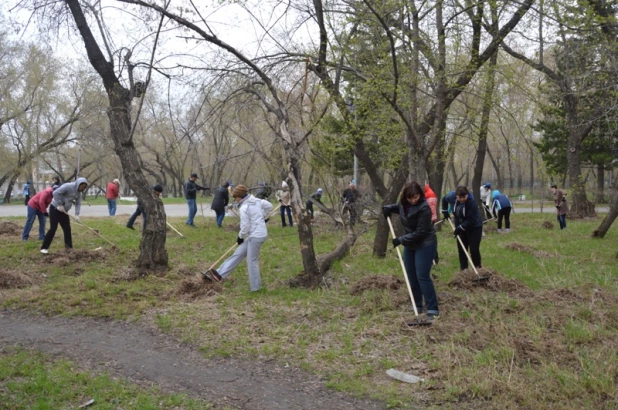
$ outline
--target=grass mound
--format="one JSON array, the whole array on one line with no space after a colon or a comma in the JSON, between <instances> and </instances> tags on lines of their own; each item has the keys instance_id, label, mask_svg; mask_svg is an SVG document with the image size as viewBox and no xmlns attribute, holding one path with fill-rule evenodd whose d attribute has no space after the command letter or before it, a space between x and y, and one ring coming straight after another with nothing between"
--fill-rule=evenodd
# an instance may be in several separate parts
<instances>
[{"instance_id":1,"label":"grass mound","mask_svg":"<svg viewBox=\"0 0 618 410\"><path fill-rule=\"evenodd\" d=\"M11 236L20 235L22 232L22 228L18 225L16 223L12 222L8 221L10 222L0 222L0 235L7 236Z\"/></svg>"},{"instance_id":2,"label":"grass mound","mask_svg":"<svg viewBox=\"0 0 618 410\"><path fill-rule=\"evenodd\" d=\"M372 275L363 278L351 287L350 294L353 295L359 295L365 291L370 289L393 290L397 290L403 286L404 282L403 280L391 275L389 276L382 276Z\"/></svg>"},{"instance_id":3,"label":"grass mound","mask_svg":"<svg viewBox=\"0 0 618 410\"><path fill-rule=\"evenodd\" d=\"M174 293L176 295L185 300L194 300L199 298L203 298L215 295L222 292L224 286L220 283L215 283L208 281L202 277L195 276L184 278L178 285Z\"/></svg>"},{"instance_id":4,"label":"grass mound","mask_svg":"<svg viewBox=\"0 0 618 410\"><path fill-rule=\"evenodd\" d=\"M477 275L473 269L468 269L458 272L455 277L448 284L450 287L463 290L469 290L484 289L496 292L504 292L513 295L518 295L525 297L533 294L526 285L516 279L506 279L496 271L483 268L480 268ZM488 277L488 280L478 280L480 277Z\"/></svg>"},{"instance_id":5,"label":"grass mound","mask_svg":"<svg viewBox=\"0 0 618 410\"><path fill-rule=\"evenodd\" d=\"M91 262L104 261L109 257L111 252L103 248L95 250L81 249L75 249L67 252L51 253L43 257L37 256L41 261L41 263L48 264L52 264L60 266L66 266L72 263L83 262Z\"/></svg>"},{"instance_id":6,"label":"grass mound","mask_svg":"<svg viewBox=\"0 0 618 410\"><path fill-rule=\"evenodd\" d=\"M33 278L28 275L21 272L5 270L6 269L0 269L0 289L14 289L25 288L34 285L37 281Z\"/></svg>"},{"instance_id":7,"label":"grass mound","mask_svg":"<svg viewBox=\"0 0 618 410\"><path fill-rule=\"evenodd\" d=\"M515 242L506 245L507 249L513 250L521 252L529 253L539 258L546 258L553 257L556 255L554 254L543 251L539 251L529 246L521 244Z\"/></svg>"},{"instance_id":8,"label":"grass mound","mask_svg":"<svg viewBox=\"0 0 618 410\"><path fill-rule=\"evenodd\" d=\"M554 224L548 221L544 221L542 225L543 228L548 229L552 229L554 228Z\"/></svg>"}]
</instances>

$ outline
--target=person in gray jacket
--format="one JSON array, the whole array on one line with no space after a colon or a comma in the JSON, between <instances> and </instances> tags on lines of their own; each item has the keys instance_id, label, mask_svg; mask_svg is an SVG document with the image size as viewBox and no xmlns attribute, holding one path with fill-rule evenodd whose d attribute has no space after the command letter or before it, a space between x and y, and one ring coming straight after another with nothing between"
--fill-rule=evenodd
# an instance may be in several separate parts
<instances>
[{"instance_id":1,"label":"person in gray jacket","mask_svg":"<svg viewBox=\"0 0 618 410\"><path fill-rule=\"evenodd\" d=\"M437 248L437 236L432 220L431 208L425 199L424 190L416 181L405 185L399 204L383 206L383 214L387 219L392 214L399 214L400 220L404 230L404 235L391 241L394 247L404 245L403 258L408 279L411 286L414 299L418 311L423 313L422 300L425 299L426 311L428 320L436 320L439 316L438 302L435 288L430 273Z\"/></svg>"},{"instance_id":2,"label":"person in gray jacket","mask_svg":"<svg viewBox=\"0 0 618 410\"><path fill-rule=\"evenodd\" d=\"M75 220L79 222L79 217L81 205L81 193L87 189L88 184L86 178L77 178L76 182L67 182L53 192L53 199L49 208L50 228L47 232L40 250L41 254L47 254L59 223L62 228L64 235L65 249L73 249L70 221L68 212L71 208L74 200L75 202Z\"/></svg>"}]
</instances>

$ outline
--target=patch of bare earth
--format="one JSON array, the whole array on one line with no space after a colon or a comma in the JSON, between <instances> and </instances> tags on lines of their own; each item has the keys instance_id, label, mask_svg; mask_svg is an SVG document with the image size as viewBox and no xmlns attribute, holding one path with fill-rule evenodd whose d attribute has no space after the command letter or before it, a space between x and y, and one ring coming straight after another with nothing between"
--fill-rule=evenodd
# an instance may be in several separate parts
<instances>
[{"instance_id":1,"label":"patch of bare earth","mask_svg":"<svg viewBox=\"0 0 618 410\"><path fill-rule=\"evenodd\" d=\"M548 229L552 229L554 228L554 224L548 221L544 221L542 225L543 228Z\"/></svg>"},{"instance_id":2,"label":"patch of bare earth","mask_svg":"<svg viewBox=\"0 0 618 410\"><path fill-rule=\"evenodd\" d=\"M537 250L529 246L521 244L515 242L506 245L507 250L508 249L526 253L529 253L538 258L545 258L554 257L555 254Z\"/></svg>"},{"instance_id":3,"label":"patch of bare earth","mask_svg":"<svg viewBox=\"0 0 618 410\"><path fill-rule=\"evenodd\" d=\"M200 298L204 298L217 295L223 291L223 286L220 282L217 283L206 280L200 273L199 276L195 275L188 277L186 277L181 281L173 292L174 295L178 296L181 300L190 301Z\"/></svg>"},{"instance_id":4,"label":"patch of bare earth","mask_svg":"<svg viewBox=\"0 0 618 410\"><path fill-rule=\"evenodd\" d=\"M107 259L110 255L110 251L104 248L97 248L96 250L80 249L67 250L63 251L50 253L44 256L36 255L35 257L43 264L52 264L60 266L67 266L73 263L102 261Z\"/></svg>"},{"instance_id":5,"label":"patch of bare earth","mask_svg":"<svg viewBox=\"0 0 618 410\"><path fill-rule=\"evenodd\" d=\"M477 270L478 274L472 269L467 269L456 273L455 277L448 284L450 287L463 290L475 290L482 289L497 292L504 292L513 296L528 297L534 294L526 285L515 279L507 279L500 275L497 271L482 268Z\"/></svg>"},{"instance_id":6,"label":"patch of bare earth","mask_svg":"<svg viewBox=\"0 0 618 410\"><path fill-rule=\"evenodd\" d=\"M12 236L21 235L22 231L22 227L13 222L7 221L9 222L0 222L0 236Z\"/></svg>"},{"instance_id":7,"label":"patch of bare earth","mask_svg":"<svg viewBox=\"0 0 618 410\"><path fill-rule=\"evenodd\" d=\"M352 286L350 293L353 295L360 295L369 290L384 290L389 291L390 304L394 307L410 304L410 298L403 279L390 275L371 275L363 278ZM372 300L367 301L376 307L385 307L384 301L380 294L375 294ZM389 308L387 303L386 308Z\"/></svg>"},{"instance_id":8,"label":"patch of bare earth","mask_svg":"<svg viewBox=\"0 0 618 410\"><path fill-rule=\"evenodd\" d=\"M0 289L12 289L25 288L31 286L40 282L42 278L38 277L29 275L26 273L16 271L12 271L4 269L0 269Z\"/></svg>"}]
</instances>

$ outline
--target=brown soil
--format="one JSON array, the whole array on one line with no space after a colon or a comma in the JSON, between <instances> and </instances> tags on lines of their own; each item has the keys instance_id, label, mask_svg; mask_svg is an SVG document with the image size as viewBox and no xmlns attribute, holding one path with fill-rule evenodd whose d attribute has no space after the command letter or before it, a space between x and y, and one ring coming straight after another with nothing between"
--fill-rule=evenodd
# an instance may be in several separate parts
<instances>
[{"instance_id":1,"label":"brown soil","mask_svg":"<svg viewBox=\"0 0 618 410\"><path fill-rule=\"evenodd\" d=\"M489 223L487 224L485 224L483 229L486 233L491 232L497 232L497 226Z\"/></svg>"},{"instance_id":2,"label":"brown soil","mask_svg":"<svg viewBox=\"0 0 618 410\"><path fill-rule=\"evenodd\" d=\"M227 232L238 232L240 229L240 225L238 224L232 224L228 225L224 225L224 230Z\"/></svg>"},{"instance_id":3,"label":"brown soil","mask_svg":"<svg viewBox=\"0 0 618 410\"><path fill-rule=\"evenodd\" d=\"M81 262L88 262L106 260L110 254L109 250L102 248L96 250L80 249L74 249L74 250L55 253L52 253L42 256L37 255L37 257L43 264L53 264L61 266L66 266L72 263Z\"/></svg>"},{"instance_id":4,"label":"brown soil","mask_svg":"<svg viewBox=\"0 0 618 410\"><path fill-rule=\"evenodd\" d=\"M10 271L2 269L0 269L0 289L6 289L23 288L31 286L40 281L39 279L31 277L31 276L21 272Z\"/></svg>"},{"instance_id":5,"label":"brown soil","mask_svg":"<svg viewBox=\"0 0 618 410\"><path fill-rule=\"evenodd\" d=\"M544 221L542 225L543 228L548 229L552 229L554 228L554 224L548 221Z\"/></svg>"},{"instance_id":6,"label":"brown soil","mask_svg":"<svg viewBox=\"0 0 618 410\"><path fill-rule=\"evenodd\" d=\"M467 290L484 289L496 292L503 292L522 297L527 297L533 295L533 292L528 289L526 285L515 279L506 279L497 272L489 269L482 268L478 270L478 277L474 270L468 269L458 272L455 277L447 284L451 287L458 289ZM480 277L489 277L488 280L476 280Z\"/></svg>"},{"instance_id":7,"label":"brown soil","mask_svg":"<svg viewBox=\"0 0 618 410\"><path fill-rule=\"evenodd\" d=\"M374 289L383 290L387 289L392 290L397 290L405 285L403 280L391 275L387 276L381 276L373 275L365 277L352 286L350 293L352 295L359 295L367 290Z\"/></svg>"},{"instance_id":8,"label":"brown soil","mask_svg":"<svg viewBox=\"0 0 618 410\"><path fill-rule=\"evenodd\" d=\"M553 257L556 255L554 254L543 251L539 251L529 246L513 242L505 246L507 247L505 248L521 252L529 253L539 258L546 258Z\"/></svg>"},{"instance_id":9,"label":"brown soil","mask_svg":"<svg viewBox=\"0 0 618 410\"><path fill-rule=\"evenodd\" d=\"M223 284L211 282L194 274L193 276L184 278L173 293L181 298L181 299L189 301L205 297L213 296L223 291Z\"/></svg>"},{"instance_id":10,"label":"brown soil","mask_svg":"<svg viewBox=\"0 0 618 410\"><path fill-rule=\"evenodd\" d=\"M16 223L12 222L0 222L0 235L10 236L21 235L22 231L23 228L17 225Z\"/></svg>"}]
</instances>

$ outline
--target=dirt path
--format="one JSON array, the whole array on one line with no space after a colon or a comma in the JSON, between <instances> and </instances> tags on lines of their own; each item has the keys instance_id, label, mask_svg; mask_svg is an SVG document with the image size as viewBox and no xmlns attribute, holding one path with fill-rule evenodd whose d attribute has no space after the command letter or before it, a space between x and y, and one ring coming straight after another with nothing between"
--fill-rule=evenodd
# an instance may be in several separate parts
<instances>
[{"instance_id":1,"label":"dirt path","mask_svg":"<svg viewBox=\"0 0 618 410\"><path fill-rule=\"evenodd\" d=\"M102 371L140 383L153 384L168 392L182 392L217 404L242 409L385 409L386 404L358 399L325 388L323 382L316 377L292 367L284 367L271 363L225 359L205 360L194 348L139 324L98 319L50 317L38 316L26 312L0 310L0 349L16 345L71 359L84 368Z\"/></svg>"}]
</instances>

